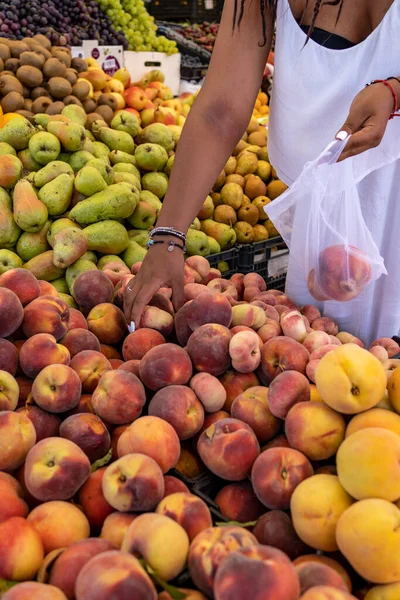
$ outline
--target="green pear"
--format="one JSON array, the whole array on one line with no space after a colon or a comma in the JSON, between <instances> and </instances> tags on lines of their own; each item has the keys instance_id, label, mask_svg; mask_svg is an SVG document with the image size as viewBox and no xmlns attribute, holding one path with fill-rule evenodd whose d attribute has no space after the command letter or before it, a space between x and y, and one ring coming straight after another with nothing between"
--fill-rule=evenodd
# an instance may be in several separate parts
<instances>
[{"instance_id":1,"label":"green pear","mask_svg":"<svg viewBox=\"0 0 400 600\"><path fill-rule=\"evenodd\" d=\"M213 237L217 241L221 248L221 250L225 250L231 248L235 244L236 240L236 235L233 229L228 225L221 223L216 222L211 219L207 219L201 222L201 228L204 233L208 236Z\"/></svg>"},{"instance_id":2,"label":"green pear","mask_svg":"<svg viewBox=\"0 0 400 600\"><path fill-rule=\"evenodd\" d=\"M114 174L114 183L124 183L128 184L134 188L139 192L141 191L141 184L140 179L139 179L134 175L130 173L124 172L118 172Z\"/></svg>"},{"instance_id":3,"label":"green pear","mask_svg":"<svg viewBox=\"0 0 400 600\"><path fill-rule=\"evenodd\" d=\"M75 221L82 225L88 225L99 221L123 219L130 217L136 208L138 201L138 192L136 195L129 186L123 183L119 183L110 186L105 190L94 195L87 199L80 202L73 207L69 215L70 219Z\"/></svg>"},{"instance_id":4,"label":"green pear","mask_svg":"<svg viewBox=\"0 0 400 600\"><path fill-rule=\"evenodd\" d=\"M85 142L83 148L84 151L88 152L94 156L94 149L95 149L93 144L94 140L92 142L92 140L88 138L87 133L86 136ZM87 132L90 134L91 136L91 132Z\"/></svg>"},{"instance_id":5,"label":"green pear","mask_svg":"<svg viewBox=\"0 0 400 600\"><path fill-rule=\"evenodd\" d=\"M167 162L164 168L164 172L170 177L172 169L174 163L175 155L173 155L169 157Z\"/></svg>"},{"instance_id":6,"label":"green pear","mask_svg":"<svg viewBox=\"0 0 400 600\"><path fill-rule=\"evenodd\" d=\"M30 152L29 148L18 152L18 157L22 164L25 171L29 171L29 174L36 172L42 168L42 165L35 160Z\"/></svg>"},{"instance_id":7,"label":"green pear","mask_svg":"<svg viewBox=\"0 0 400 600\"><path fill-rule=\"evenodd\" d=\"M76 190L80 193L86 196L91 196L106 189L107 185L103 178L97 169L93 167L88 166L84 166L77 174L75 178L74 185Z\"/></svg>"},{"instance_id":8,"label":"green pear","mask_svg":"<svg viewBox=\"0 0 400 600\"><path fill-rule=\"evenodd\" d=\"M114 172L114 173L121 172L129 173L133 175L140 181L141 176L139 171L135 165L128 163L118 163L113 166Z\"/></svg>"},{"instance_id":9,"label":"green pear","mask_svg":"<svg viewBox=\"0 0 400 600\"><path fill-rule=\"evenodd\" d=\"M9 144L5 142L0 142L0 155L9 154L16 156L17 156L17 153L15 149Z\"/></svg>"},{"instance_id":10,"label":"green pear","mask_svg":"<svg viewBox=\"0 0 400 600\"><path fill-rule=\"evenodd\" d=\"M128 231L129 239L134 241L138 243L141 247L145 248L149 240L149 236L148 231L144 230L138 230L135 229Z\"/></svg>"},{"instance_id":11,"label":"green pear","mask_svg":"<svg viewBox=\"0 0 400 600\"><path fill-rule=\"evenodd\" d=\"M147 190L142 190L139 199L144 202L146 202L152 206L156 210L157 218L158 218L160 212L162 207L162 203L156 195L151 192Z\"/></svg>"},{"instance_id":12,"label":"green pear","mask_svg":"<svg viewBox=\"0 0 400 600\"><path fill-rule=\"evenodd\" d=\"M150 172L143 175L142 180L142 188L151 192L155 195L161 200L166 194L168 188L169 178L165 173L161 172Z\"/></svg>"},{"instance_id":13,"label":"green pear","mask_svg":"<svg viewBox=\"0 0 400 600\"><path fill-rule=\"evenodd\" d=\"M201 231L199 231L192 229L188 229L187 233L186 244L187 254L190 256L196 255L205 256L209 255L209 245L207 235Z\"/></svg>"},{"instance_id":14,"label":"green pear","mask_svg":"<svg viewBox=\"0 0 400 600\"><path fill-rule=\"evenodd\" d=\"M36 188L34 181L36 173L36 171L32 171L32 172L25 175L24 179L25 179L30 183ZM20 151L23 152L25 151Z\"/></svg>"},{"instance_id":15,"label":"green pear","mask_svg":"<svg viewBox=\"0 0 400 600\"><path fill-rule=\"evenodd\" d=\"M200 231L201 229L201 225L200 220L196 217L192 223L189 228L192 229Z\"/></svg>"},{"instance_id":16,"label":"green pear","mask_svg":"<svg viewBox=\"0 0 400 600\"><path fill-rule=\"evenodd\" d=\"M72 296L68 294L59 292L59 295L62 300L64 300L69 307L72 308L78 309L79 308L73 297L74 296Z\"/></svg>"},{"instance_id":17,"label":"green pear","mask_svg":"<svg viewBox=\"0 0 400 600\"><path fill-rule=\"evenodd\" d=\"M15 186L13 194L13 209L14 219L17 225L24 231L32 233L40 231L43 227L48 218L48 210L46 206L37 196L34 187L26 180L22 178Z\"/></svg>"},{"instance_id":18,"label":"green pear","mask_svg":"<svg viewBox=\"0 0 400 600\"><path fill-rule=\"evenodd\" d=\"M83 108L77 105L71 104L66 106L62 111L61 114L69 118L73 122L78 124L84 127L87 119L86 113Z\"/></svg>"},{"instance_id":19,"label":"green pear","mask_svg":"<svg viewBox=\"0 0 400 600\"><path fill-rule=\"evenodd\" d=\"M136 137L140 130L140 126L138 118L133 114L127 111L122 111L115 115L111 123L111 129L121 131L127 133L133 137Z\"/></svg>"},{"instance_id":20,"label":"green pear","mask_svg":"<svg viewBox=\"0 0 400 600\"><path fill-rule=\"evenodd\" d=\"M13 155L2 155L0 163L0 187L7 189L12 189L15 185L20 179L22 175L23 167L22 163L18 157Z\"/></svg>"},{"instance_id":21,"label":"green pear","mask_svg":"<svg viewBox=\"0 0 400 600\"><path fill-rule=\"evenodd\" d=\"M131 216L129 217L128 222L136 229L148 230L149 228L153 226L156 220L157 216L156 210L149 204L143 201L139 201L135 210Z\"/></svg>"},{"instance_id":22,"label":"green pear","mask_svg":"<svg viewBox=\"0 0 400 600\"><path fill-rule=\"evenodd\" d=\"M55 266L65 268L71 265L83 255L88 250L88 240L83 230L75 227L73 228L67 228L60 231L55 235L53 243L53 262Z\"/></svg>"},{"instance_id":23,"label":"green pear","mask_svg":"<svg viewBox=\"0 0 400 600\"><path fill-rule=\"evenodd\" d=\"M34 114L33 120L35 124L44 128L47 129L47 126L50 121L50 115L48 115L43 113L39 113L35 115Z\"/></svg>"},{"instance_id":24,"label":"green pear","mask_svg":"<svg viewBox=\"0 0 400 600\"><path fill-rule=\"evenodd\" d=\"M122 151L118 150L114 150L109 154L109 158L110 160L112 165L115 165L121 163L127 163L135 165L136 163L135 158L134 156Z\"/></svg>"},{"instance_id":25,"label":"green pear","mask_svg":"<svg viewBox=\"0 0 400 600\"><path fill-rule=\"evenodd\" d=\"M90 130L86 129L85 128L86 140L87 141L92 142L92 143L96 141L96 139ZM86 149L85 146L84 149Z\"/></svg>"},{"instance_id":26,"label":"green pear","mask_svg":"<svg viewBox=\"0 0 400 600\"><path fill-rule=\"evenodd\" d=\"M32 136L29 141L29 150L34 160L41 165L45 165L57 159L61 150L61 146L57 137L51 133L44 131L43 132L39 132Z\"/></svg>"},{"instance_id":27,"label":"green pear","mask_svg":"<svg viewBox=\"0 0 400 600\"><path fill-rule=\"evenodd\" d=\"M20 257L14 252L10 250L6 249L0 249L0 275L4 273L9 270L22 267L22 261Z\"/></svg>"},{"instance_id":28,"label":"green pear","mask_svg":"<svg viewBox=\"0 0 400 600\"><path fill-rule=\"evenodd\" d=\"M98 260L96 253L93 251L87 250L82 256L81 258L92 262L95 264L97 264Z\"/></svg>"},{"instance_id":29,"label":"green pear","mask_svg":"<svg viewBox=\"0 0 400 600\"><path fill-rule=\"evenodd\" d=\"M67 152L61 152L59 156L58 157L58 161L60 161L68 163L70 154Z\"/></svg>"},{"instance_id":30,"label":"green pear","mask_svg":"<svg viewBox=\"0 0 400 600\"><path fill-rule=\"evenodd\" d=\"M102 159L97 158L93 158L85 164L88 166L93 167L98 170L107 184L110 185L114 183L114 171L112 167L107 162Z\"/></svg>"},{"instance_id":31,"label":"green pear","mask_svg":"<svg viewBox=\"0 0 400 600\"><path fill-rule=\"evenodd\" d=\"M129 154L133 154L135 146L132 136L130 134L123 131L115 131L111 129L107 128L101 128L99 134L100 140L108 146L110 150L120 150Z\"/></svg>"},{"instance_id":32,"label":"green pear","mask_svg":"<svg viewBox=\"0 0 400 600\"><path fill-rule=\"evenodd\" d=\"M87 237L89 249L104 254L119 254L127 248L129 241L128 233L125 227L116 221L106 220L100 222L94 223L85 228L83 231Z\"/></svg>"},{"instance_id":33,"label":"green pear","mask_svg":"<svg viewBox=\"0 0 400 600\"><path fill-rule=\"evenodd\" d=\"M40 188L53 180L62 174L68 174L73 175L73 171L70 165L59 160L50 163L41 169L35 174L34 179L34 183L35 187Z\"/></svg>"},{"instance_id":34,"label":"green pear","mask_svg":"<svg viewBox=\"0 0 400 600\"><path fill-rule=\"evenodd\" d=\"M43 227L39 232L33 233L23 232L19 238L16 246L16 250L18 254L24 262L28 262L33 258L51 249L47 241L47 233L50 227L51 222L47 220Z\"/></svg>"},{"instance_id":35,"label":"green pear","mask_svg":"<svg viewBox=\"0 0 400 600\"><path fill-rule=\"evenodd\" d=\"M168 155L165 149L160 145L151 143L147 143L138 146L135 151L135 157L138 168L147 171L162 171L168 161Z\"/></svg>"},{"instance_id":36,"label":"green pear","mask_svg":"<svg viewBox=\"0 0 400 600\"><path fill-rule=\"evenodd\" d=\"M67 123L60 121L50 121L47 126L47 131L55 135L59 140L66 151L73 152L83 149L86 137L84 127L76 123L71 122Z\"/></svg>"},{"instance_id":37,"label":"green pear","mask_svg":"<svg viewBox=\"0 0 400 600\"><path fill-rule=\"evenodd\" d=\"M65 277L62 277L52 281L52 284L59 293L68 294L69 294L69 289Z\"/></svg>"},{"instance_id":38,"label":"green pear","mask_svg":"<svg viewBox=\"0 0 400 600\"><path fill-rule=\"evenodd\" d=\"M27 148L31 137L36 133L36 128L25 118L10 120L4 127L0 129L0 142L4 142L9 144L17 151Z\"/></svg>"},{"instance_id":39,"label":"green pear","mask_svg":"<svg viewBox=\"0 0 400 600\"><path fill-rule=\"evenodd\" d=\"M95 138L99 138L101 129L105 128L109 128L108 124L104 121L101 119L102 120L97 120L92 123L91 130Z\"/></svg>"},{"instance_id":40,"label":"green pear","mask_svg":"<svg viewBox=\"0 0 400 600\"><path fill-rule=\"evenodd\" d=\"M75 174L76 173L85 166L88 162L94 158L94 155L85 150L81 150L71 154L69 157L68 163L72 168Z\"/></svg>"},{"instance_id":41,"label":"green pear","mask_svg":"<svg viewBox=\"0 0 400 600\"><path fill-rule=\"evenodd\" d=\"M62 174L44 186L39 191L39 198L47 207L50 216L62 215L68 208L70 204L74 187L74 178L69 174Z\"/></svg>"},{"instance_id":42,"label":"green pear","mask_svg":"<svg viewBox=\"0 0 400 600\"><path fill-rule=\"evenodd\" d=\"M76 228L80 226L75 223L71 219L63 217L65 218L60 218L51 223L51 225L48 229L47 234L47 241L50 246L53 247L54 239L57 234L62 230L68 228Z\"/></svg>"},{"instance_id":43,"label":"green pear","mask_svg":"<svg viewBox=\"0 0 400 600\"><path fill-rule=\"evenodd\" d=\"M95 158L100 159L104 161L108 164L110 164L110 157L109 159L110 150L107 145L102 142L98 141L94 141L96 142L93 142L94 149L93 150L93 154Z\"/></svg>"},{"instance_id":44,"label":"green pear","mask_svg":"<svg viewBox=\"0 0 400 600\"><path fill-rule=\"evenodd\" d=\"M210 254L217 254L221 252L221 248L218 242L213 238L209 236L207 236L208 238Z\"/></svg>"},{"instance_id":45,"label":"green pear","mask_svg":"<svg viewBox=\"0 0 400 600\"><path fill-rule=\"evenodd\" d=\"M111 262L120 262L121 264L125 264L121 257L116 255L103 255L99 260L97 264L98 265L98 269L102 270L105 265Z\"/></svg>"},{"instance_id":46,"label":"green pear","mask_svg":"<svg viewBox=\"0 0 400 600\"><path fill-rule=\"evenodd\" d=\"M162 146L167 152L173 149L175 144L172 130L165 125L161 123L152 123L144 128L138 137L139 142L140 144L147 143L156 144Z\"/></svg>"},{"instance_id":47,"label":"green pear","mask_svg":"<svg viewBox=\"0 0 400 600\"><path fill-rule=\"evenodd\" d=\"M50 282L63 276L65 271L66 270L55 266L53 262L53 251L49 250L31 259L31 260L24 264L24 268L31 272L38 280L44 280Z\"/></svg>"},{"instance_id":48,"label":"green pear","mask_svg":"<svg viewBox=\"0 0 400 600\"><path fill-rule=\"evenodd\" d=\"M129 240L128 245L122 255L122 258L130 270L133 265L138 262L142 262L147 252L147 250L141 246L134 240Z\"/></svg>"},{"instance_id":49,"label":"green pear","mask_svg":"<svg viewBox=\"0 0 400 600\"><path fill-rule=\"evenodd\" d=\"M70 293L72 293L73 285L78 276L82 273L89 270L97 270L97 266L91 261L80 258L67 268L65 275L65 277Z\"/></svg>"}]
</instances>

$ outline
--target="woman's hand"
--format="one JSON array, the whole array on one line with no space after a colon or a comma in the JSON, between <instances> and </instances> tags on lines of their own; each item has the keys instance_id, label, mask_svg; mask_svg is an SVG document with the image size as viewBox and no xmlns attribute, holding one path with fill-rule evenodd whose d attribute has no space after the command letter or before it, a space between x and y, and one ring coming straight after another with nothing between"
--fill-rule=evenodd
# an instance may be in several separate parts
<instances>
[{"instance_id":1,"label":"woman's hand","mask_svg":"<svg viewBox=\"0 0 400 600\"><path fill-rule=\"evenodd\" d=\"M140 270L131 283L125 288L124 297L124 312L128 324L134 322L137 329L140 325L142 314L145 307L163 285L172 287L172 299L175 310L178 310L184 303L184 291L183 287L184 277L184 259L182 251L178 248L174 248L173 252L168 251L167 244L160 244L150 248L144 260Z\"/></svg>"},{"instance_id":2,"label":"woman's hand","mask_svg":"<svg viewBox=\"0 0 400 600\"><path fill-rule=\"evenodd\" d=\"M352 135L339 160L341 161L378 146L383 138L389 119L393 111L394 105L393 95L388 87L380 82L367 87L358 94L354 100L351 106L348 118L336 137L338 139L345 139L345 133ZM389 83L397 90L395 86L395 81Z\"/></svg>"}]
</instances>

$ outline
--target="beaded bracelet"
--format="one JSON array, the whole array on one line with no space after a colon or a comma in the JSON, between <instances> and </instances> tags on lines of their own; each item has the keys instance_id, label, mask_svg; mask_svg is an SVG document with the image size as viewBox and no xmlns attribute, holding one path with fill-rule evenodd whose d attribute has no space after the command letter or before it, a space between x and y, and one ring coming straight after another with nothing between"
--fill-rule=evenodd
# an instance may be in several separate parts
<instances>
[{"instance_id":1,"label":"beaded bracelet","mask_svg":"<svg viewBox=\"0 0 400 600\"><path fill-rule=\"evenodd\" d=\"M185 245L181 245L173 241L169 241L167 242L164 240L149 240L146 245L148 249L152 246L156 244L168 244L168 249L167 247L168 252L172 252L175 248L176 247L180 249L185 253L186 251L186 247Z\"/></svg>"},{"instance_id":2,"label":"beaded bracelet","mask_svg":"<svg viewBox=\"0 0 400 600\"><path fill-rule=\"evenodd\" d=\"M152 238L155 236L167 235L178 238L179 239L185 243L186 239L186 235L184 233L177 230L172 227L158 227L156 228L155 228L149 232L149 237Z\"/></svg>"},{"instance_id":3,"label":"beaded bracelet","mask_svg":"<svg viewBox=\"0 0 400 600\"><path fill-rule=\"evenodd\" d=\"M365 86L367 87L380 83L386 86L391 92L393 99L394 103L393 110L389 118L389 120L391 120L395 117L399 117L400 115L398 107L398 97L396 92L394 88L389 82L388 80L375 80ZM392 77L390 79L397 79L396 77Z\"/></svg>"}]
</instances>

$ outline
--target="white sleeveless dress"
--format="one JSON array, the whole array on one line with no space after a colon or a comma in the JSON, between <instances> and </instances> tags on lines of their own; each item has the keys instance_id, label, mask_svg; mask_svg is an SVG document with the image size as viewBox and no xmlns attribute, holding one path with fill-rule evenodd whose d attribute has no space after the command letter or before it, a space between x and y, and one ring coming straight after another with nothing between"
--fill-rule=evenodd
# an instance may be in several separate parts
<instances>
[{"instance_id":1,"label":"white sleeveless dress","mask_svg":"<svg viewBox=\"0 0 400 600\"><path fill-rule=\"evenodd\" d=\"M299 176L305 164L315 159L330 142L346 120L352 100L370 81L400 75L400 0L394 0L382 22L365 41L348 49L334 50L321 46L311 39L305 47L306 35L295 20L287 0L278 0L274 82L269 125L269 153L271 162L282 180L289 185ZM391 337L400 333L400 117L389 122L384 138L380 146L352 159L357 180L363 215L384 260L388 274L366 288L360 297L348 303L326 302L319 305L324 314L337 320L341 330L351 332L368 344L379 337ZM290 256L286 293L299 304L317 304L310 295L305 281L300 278L295 254Z\"/></svg>"}]
</instances>

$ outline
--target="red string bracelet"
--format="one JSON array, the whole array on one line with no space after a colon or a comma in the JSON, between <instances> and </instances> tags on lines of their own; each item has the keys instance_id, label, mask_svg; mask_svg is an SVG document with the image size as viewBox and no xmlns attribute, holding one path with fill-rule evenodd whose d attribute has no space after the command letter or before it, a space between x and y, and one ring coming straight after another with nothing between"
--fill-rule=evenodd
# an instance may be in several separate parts
<instances>
[{"instance_id":1,"label":"red string bracelet","mask_svg":"<svg viewBox=\"0 0 400 600\"><path fill-rule=\"evenodd\" d=\"M372 85L380 83L385 85L385 86L389 88L392 94L394 102L394 105L393 110L389 118L389 120L391 120L395 117L400 117L400 112L398 112L398 99L397 94L393 86L386 80L375 80L365 86L368 87Z\"/></svg>"}]
</instances>

